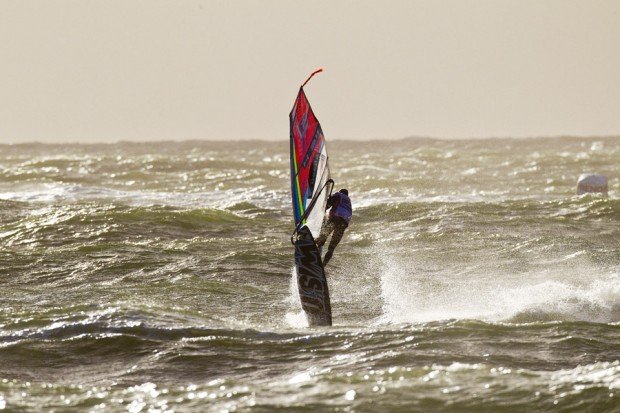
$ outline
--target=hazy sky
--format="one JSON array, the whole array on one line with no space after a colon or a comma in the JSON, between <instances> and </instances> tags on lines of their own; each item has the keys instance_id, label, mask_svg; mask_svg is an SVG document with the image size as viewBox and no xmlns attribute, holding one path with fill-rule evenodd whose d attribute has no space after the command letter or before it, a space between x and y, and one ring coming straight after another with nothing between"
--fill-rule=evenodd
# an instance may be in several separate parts
<instances>
[{"instance_id":1,"label":"hazy sky","mask_svg":"<svg viewBox=\"0 0 620 413\"><path fill-rule=\"evenodd\" d=\"M0 143L34 141L110 142L120 140L188 139L288 139L288 115L302 80L318 66L326 69L305 88L328 139L359 138L398 138L408 136L459 137L572 135L620 135L620 0L598 1L541 0L363 1L243 1L239 0L165 1L92 0L60 1L0 0Z\"/></svg>"}]
</instances>

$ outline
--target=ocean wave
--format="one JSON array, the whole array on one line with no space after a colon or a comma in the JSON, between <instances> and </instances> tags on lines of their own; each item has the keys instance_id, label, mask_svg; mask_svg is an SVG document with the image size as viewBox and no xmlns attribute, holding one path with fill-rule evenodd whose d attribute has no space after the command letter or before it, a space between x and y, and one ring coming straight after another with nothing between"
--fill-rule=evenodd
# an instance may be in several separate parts
<instances>
[{"instance_id":1,"label":"ocean wave","mask_svg":"<svg viewBox=\"0 0 620 413\"><path fill-rule=\"evenodd\" d=\"M279 212L261 208L250 203L236 204L227 209L189 209L166 206L154 206L134 207L113 204L83 203L34 207L15 201L0 201L0 205L23 208L22 214L17 215L13 212L0 227L0 241L9 246L24 244L34 245L38 244L51 246L93 241L108 242L135 237L149 237L149 236L190 238L202 234L242 234L245 228L251 229L259 225L265 226L271 220L280 218Z\"/></svg>"},{"instance_id":2,"label":"ocean wave","mask_svg":"<svg viewBox=\"0 0 620 413\"><path fill-rule=\"evenodd\" d=\"M115 204L121 203L131 206L167 206L191 208L229 208L239 204L250 203L266 209L283 208L288 205L290 195L267 189L264 185L259 185L249 188L240 187L233 189L221 190L217 188L210 191L192 191L164 192L153 190L136 190L105 187L71 183L48 183L44 184L36 183L37 184L13 185L0 191L0 201L7 201L41 203L64 203L97 202Z\"/></svg>"},{"instance_id":3,"label":"ocean wave","mask_svg":"<svg viewBox=\"0 0 620 413\"><path fill-rule=\"evenodd\" d=\"M551 200L543 200L528 198L502 198L490 200L477 197L464 197L460 196L448 197L422 197L411 200L397 198L392 200L363 205L356 209L355 215L362 218L390 220L409 219L414 216L419 216L425 213L433 212L454 213L468 213L480 215L494 215L527 217L531 216L571 218L571 219L608 218L614 220L620 220L620 198L616 199L589 195L567 199Z\"/></svg>"},{"instance_id":4,"label":"ocean wave","mask_svg":"<svg viewBox=\"0 0 620 413\"><path fill-rule=\"evenodd\" d=\"M141 407L212 410L229 409L258 411L320 409L374 409L379 396L382 408L399 411L502 409L508 406L516 411L525 409L571 411L585 406L605 412L617 405L615 392L620 386L620 366L618 360L595 360L585 356L577 367L566 360L567 356L595 351L613 356L618 327L608 326L606 333L588 323L540 323L515 325L493 324L470 321L449 321L399 326L395 328L351 329L309 332L216 329L203 327L159 328L143 324L121 327L102 326L99 322L91 323L89 328L49 328L55 333L45 339L28 340L8 347L0 347L0 355L15 362L0 369L0 394L7 409L38 407L77 409L105 404L112 412ZM24 373L16 374L18 364L37 371L36 380ZM589 346L574 343L574 338L590 341Z\"/></svg>"}]
</instances>

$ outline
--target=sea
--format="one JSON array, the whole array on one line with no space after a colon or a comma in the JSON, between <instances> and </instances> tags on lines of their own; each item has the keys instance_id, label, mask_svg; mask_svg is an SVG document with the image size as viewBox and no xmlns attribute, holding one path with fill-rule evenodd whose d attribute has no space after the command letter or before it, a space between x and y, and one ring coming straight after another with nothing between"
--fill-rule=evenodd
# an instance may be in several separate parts
<instances>
[{"instance_id":1,"label":"sea","mask_svg":"<svg viewBox=\"0 0 620 413\"><path fill-rule=\"evenodd\" d=\"M620 138L557 138L444 140L416 138L387 141L328 141L330 168L337 189L348 188L354 208L353 220L326 271L331 295L334 326L309 328L300 306L295 280L288 138L280 141L201 141L95 144L0 144L0 411L22 412L620 412ZM576 195L576 182L581 173L598 173L609 177L609 194Z\"/></svg>"}]
</instances>

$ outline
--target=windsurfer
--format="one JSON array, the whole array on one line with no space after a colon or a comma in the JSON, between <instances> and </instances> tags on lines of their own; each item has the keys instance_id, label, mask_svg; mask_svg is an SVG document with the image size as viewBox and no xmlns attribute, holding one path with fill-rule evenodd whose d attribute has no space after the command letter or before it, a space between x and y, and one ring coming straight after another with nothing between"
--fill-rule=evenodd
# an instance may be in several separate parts
<instances>
[{"instance_id":1,"label":"windsurfer","mask_svg":"<svg viewBox=\"0 0 620 413\"><path fill-rule=\"evenodd\" d=\"M333 254L336 247L341 240L352 216L352 206L347 189L341 189L329 198L327 202L326 209L330 209L329 215L324 220L319 236L315 242L320 249L325 243L330 234L332 234L328 249L323 261L323 265L327 265Z\"/></svg>"}]
</instances>

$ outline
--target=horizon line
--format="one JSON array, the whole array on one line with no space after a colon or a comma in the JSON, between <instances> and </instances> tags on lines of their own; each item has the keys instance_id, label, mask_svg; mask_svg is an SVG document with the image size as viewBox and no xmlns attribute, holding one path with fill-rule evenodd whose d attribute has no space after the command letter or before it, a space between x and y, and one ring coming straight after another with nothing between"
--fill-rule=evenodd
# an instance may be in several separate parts
<instances>
[{"instance_id":1,"label":"horizon line","mask_svg":"<svg viewBox=\"0 0 620 413\"><path fill-rule=\"evenodd\" d=\"M377 142L422 141L448 141L461 142L487 140L523 140L546 139L605 139L620 138L620 132L619 134L603 135L552 135L530 136L515 136L517 137L505 136L471 137L465 138L443 137L413 135L399 138L370 138L366 139L336 138L331 139L327 142L362 142L366 143ZM43 142L35 140L23 142L0 143L0 146L41 145L104 145L154 143L187 143L191 142L212 143L230 143L235 142L239 143L248 142L267 143L288 142L288 140L259 138L255 139L247 139L243 138L239 139L231 138L223 139L191 138L189 139L167 139L135 140L119 139L115 141L103 141L85 142L73 141Z\"/></svg>"}]
</instances>

